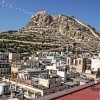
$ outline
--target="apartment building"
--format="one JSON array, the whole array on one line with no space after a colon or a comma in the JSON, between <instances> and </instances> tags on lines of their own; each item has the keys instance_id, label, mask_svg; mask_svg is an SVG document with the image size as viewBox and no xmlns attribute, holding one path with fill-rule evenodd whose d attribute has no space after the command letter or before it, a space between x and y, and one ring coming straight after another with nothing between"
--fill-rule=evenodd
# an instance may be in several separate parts
<instances>
[{"instance_id":1,"label":"apartment building","mask_svg":"<svg viewBox=\"0 0 100 100\"><path fill-rule=\"evenodd\" d=\"M10 75L11 71L11 67L8 59L8 54L6 53L0 53L0 76L5 76L3 75L7 76L5 75Z\"/></svg>"},{"instance_id":2,"label":"apartment building","mask_svg":"<svg viewBox=\"0 0 100 100\"><path fill-rule=\"evenodd\" d=\"M78 72L85 72L87 68L87 58L79 57L67 57L67 63L66 61L67 64L70 68L70 70L74 70Z\"/></svg>"}]
</instances>

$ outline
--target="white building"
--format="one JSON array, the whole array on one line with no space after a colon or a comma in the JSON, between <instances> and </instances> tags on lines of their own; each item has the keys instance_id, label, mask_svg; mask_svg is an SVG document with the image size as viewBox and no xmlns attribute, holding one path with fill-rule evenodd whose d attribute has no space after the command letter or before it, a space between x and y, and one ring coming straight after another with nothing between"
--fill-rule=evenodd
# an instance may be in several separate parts
<instances>
[{"instance_id":1,"label":"white building","mask_svg":"<svg viewBox=\"0 0 100 100\"><path fill-rule=\"evenodd\" d=\"M47 65L46 68L47 69L51 69L49 70L54 69L55 71L56 68L61 66L65 66L66 61L65 63L66 60L65 59L64 60L62 56L47 56L41 59L42 64L43 63L49 63L51 65Z\"/></svg>"},{"instance_id":2,"label":"white building","mask_svg":"<svg viewBox=\"0 0 100 100\"><path fill-rule=\"evenodd\" d=\"M16 98L11 98L13 99L7 99L10 100L20 100Z\"/></svg>"},{"instance_id":3,"label":"white building","mask_svg":"<svg viewBox=\"0 0 100 100\"><path fill-rule=\"evenodd\" d=\"M63 81L66 81L67 69L67 67L59 67L57 70L57 75L59 75Z\"/></svg>"},{"instance_id":4,"label":"white building","mask_svg":"<svg viewBox=\"0 0 100 100\"><path fill-rule=\"evenodd\" d=\"M9 94L10 92L9 85L8 85L5 83L0 83L0 95Z\"/></svg>"},{"instance_id":5,"label":"white building","mask_svg":"<svg viewBox=\"0 0 100 100\"><path fill-rule=\"evenodd\" d=\"M54 64L46 66L46 69L51 70L56 70L57 68L56 69L56 64Z\"/></svg>"},{"instance_id":6,"label":"white building","mask_svg":"<svg viewBox=\"0 0 100 100\"><path fill-rule=\"evenodd\" d=\"M23 71L19 73L18 74L19 78L24 79L22 80L26 80L29 79L29 75L28 71Z\"/></svg>"},{"instance_id":7,"label":"white building","mask_svg":"<svg viewBox=\"0 0 100 100\"><path fill-rule=\"evenodd\" d=\"M20 54L18 53L8 53L8 58L10 61L15 60L20 60Z\"/></svg>"},{"instance_id":8,"label":"white building","mask_svg":"<svg viewBox=\"0 0 100 100\"><path fill-rule=\"evenodd\" d=\"M98 70L100 67L100 58L95 58L93 59L92 57L91 62L91 70L94 72L98 71Z\"/></svg>"}]
</instances>

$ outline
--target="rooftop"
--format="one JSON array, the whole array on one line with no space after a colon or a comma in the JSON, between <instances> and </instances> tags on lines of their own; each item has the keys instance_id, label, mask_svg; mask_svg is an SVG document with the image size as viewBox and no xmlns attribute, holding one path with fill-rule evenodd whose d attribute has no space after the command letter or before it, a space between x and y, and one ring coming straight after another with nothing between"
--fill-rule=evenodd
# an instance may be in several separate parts
<instances>
[{"instance_id":1,"label":"rooftop","mask_svg":"<svg viewBox=\"0 0 100 100\"><path fill-rule=\"evenodd\" d=\"M0 83L0 86L4 86L8 84L5 83Z\"/></svg>"},{"instance_id":2,"label":"rooftop","mask_svg":"<svg viewBox=\"0 0 100 100\"><path fill-rule=\"evenodd\" d=\"M91 82L81 86L75 87L71 89L65 90L57 93L53 93L53 94L42 97L36 100L99 100L100 94L100 80L97 81Z\"/></svg>"},{"instance_id":3,"label":"rooftop","mask_svg":"<svg viewBox=\"0 0 100 100\"><path fill-rule=\"evenodd\" d=\"M13 99L7 99L10 100L20 100L16 98L11 98Z\"/></svg>"}]
</instances>

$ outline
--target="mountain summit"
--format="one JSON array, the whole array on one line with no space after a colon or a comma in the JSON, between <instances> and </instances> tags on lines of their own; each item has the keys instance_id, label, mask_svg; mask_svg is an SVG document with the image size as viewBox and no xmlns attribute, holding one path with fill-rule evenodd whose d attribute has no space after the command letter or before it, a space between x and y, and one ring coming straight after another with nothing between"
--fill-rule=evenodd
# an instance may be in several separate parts
<instances>
[{"instance_id":1,"label":"mountain summit","mask_svg":"<svg viewBox=\"0 0 100 100\"><path fill-rule=\"evenodd\" d=\"M73 16L67 16L62 14L58 15L52 15L48 13L45 11L41 11L39 12L35 15L32 16L28 24L24 28L19 30L16 34L17 35L18 33L18 36L22 35L26 36L27 35L36 35L34 36L41 40L44 39L44 43L45 42L46 42L45 40L50 39L48 40L53 40L49 42L52 44L57 44L61 46L64 46L73 45L71 44L76 43L76 46L82 49L92 51L98 51L96 50L100 51L100 36L99 32L97 32L94 28L87 24L80 21Z\"/></svg>"}]
</instances>

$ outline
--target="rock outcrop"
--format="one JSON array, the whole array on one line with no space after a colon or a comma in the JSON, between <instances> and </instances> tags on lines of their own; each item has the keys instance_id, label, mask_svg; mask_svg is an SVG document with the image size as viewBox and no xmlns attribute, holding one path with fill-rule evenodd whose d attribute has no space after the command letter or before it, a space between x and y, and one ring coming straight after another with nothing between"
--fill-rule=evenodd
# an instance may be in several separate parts
<instances>
[{"instance_id":1,"label":"rock outcrop","mask_svg":"<svg viewBox=\"0 0 100 100\"><path fill-rule=\"evenodd\" d=\"M40 38L42 37L46 39L47 38L53 39L55 41L51 41L52 43L62 45L60 46L65 46L70 45L74 43L76 43L78 48L79 46L82 49L84 49L92 51L96 51L99 47L98 47L100 43L100 36L99 32L98 32L93 28L91 26L84 23L78 20L73 16L60 15L56 15L58 16L48 14L46 11L41 11L36 14L37 15L32 16L28 24L22 29L18 31L19 34L17 35L21 35L24 34L22 35L34 34L38 36Z\"/></svg>"}]
</instances>

